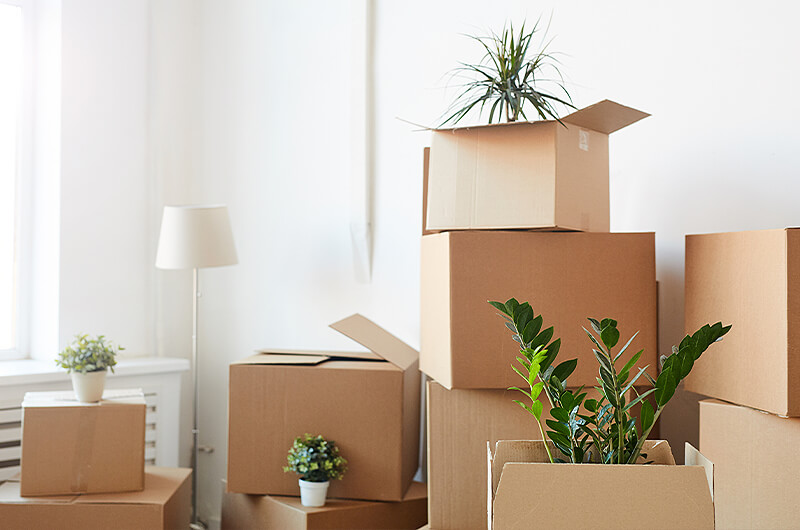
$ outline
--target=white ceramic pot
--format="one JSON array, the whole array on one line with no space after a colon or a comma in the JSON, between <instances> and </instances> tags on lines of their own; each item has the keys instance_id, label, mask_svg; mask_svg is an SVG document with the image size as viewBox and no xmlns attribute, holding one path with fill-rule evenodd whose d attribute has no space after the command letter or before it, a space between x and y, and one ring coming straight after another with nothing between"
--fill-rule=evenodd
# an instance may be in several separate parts
<instances>
[{"instance_id":1,"label":"white ceramic pot","mask_svg":"<svg viewBox=\"0 0 800 530\"><path fill-rule=\"evenodd\" d=\"M90 372L84 373L72 372L71 377L74 391L79 402L96 402L102 400L107 370L101 371Z\"/></svg>"},{"instance_id":2,"label":"white ceramic pot","mask_svg":"<svg viewBox=\"0 0 800 530\"><path fill-rule=\"evenodd\" d=\"M321 482L312 482L299 479L299 483L301 492L301 502L303 506L312 507L321 507L325 505L327 492L329 485L329 481Z\"/></svg>"}]
</instances>

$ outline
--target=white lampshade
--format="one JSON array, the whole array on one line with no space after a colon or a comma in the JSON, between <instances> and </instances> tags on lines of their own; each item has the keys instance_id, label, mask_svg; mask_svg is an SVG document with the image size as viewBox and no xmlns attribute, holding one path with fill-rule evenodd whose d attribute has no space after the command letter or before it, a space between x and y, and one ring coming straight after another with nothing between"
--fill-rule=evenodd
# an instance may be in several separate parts
<instances>
[{"instance_id":1,"label":"white lampshade","mask_svg":"<svg viewBox=\"0 0 800 530\"><path fill-rule=\"evenodd\" d=\"M162 269L187 269L223 266L236 264L238 261L227 209L224 205L192 205L188 206L165 206L162 221L155 266Z\"/></svg>"}]
</instances>

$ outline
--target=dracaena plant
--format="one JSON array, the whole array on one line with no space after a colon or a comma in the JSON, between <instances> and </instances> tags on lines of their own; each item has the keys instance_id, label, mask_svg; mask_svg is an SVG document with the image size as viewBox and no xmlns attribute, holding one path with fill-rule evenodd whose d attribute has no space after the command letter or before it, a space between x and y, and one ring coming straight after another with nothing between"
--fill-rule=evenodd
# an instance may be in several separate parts
<instances>
[{"instance_id":1,"label":"dracaena plant","mask_svg":"<svg viewBox=\"0 0 800 530\"><path fill-rule=\"evenodd\" d=\"M633 464L646 455L642 453L643 444L679 384L690 372L695 362L711 344L721 339L731 328L720 323L705 325L693 334L685 337L669 356L660 356L661 372L655 380L647 371L649 366L635 368L644 350L639 351L623 362L625 354L638 333L634 334L622 347L613 351L621 339L616 320L608 318L600 320L588 318L592 331L583 328L592 343L594 355L599 364L598 386L594 387L598 397L588 399L583 387L574 390L567 388L567 379L577 366L577 360L564 361L553 368L561 344L558 339L550 343L556 347L545 346L555 333L551 327L540 333L543 321L541 315L535 316L529 303L520 303L513 298L505 302L490 302L505 320L514 340L519 343L521 355L517 360L523 368L512 367L527 383L527 388L510 387L526 396L528 402L514 400L535 418L544 439L549 438L562 456L555 457L548 451L551 462ZM548 430L544 429L542 420L544 407L540 397L544 392L550 403L552 419L545 419ZM633 416L636 405L640 405L640 418Z\"/></svg>"},{"instance_id":2,"label":"dracaena plant","mask_svg":"<svg viewBox=\"0 0 800 530\"><path fill-rule=\"evenodd\" d=\"M475 108L482 114L485 108L489 109L488 123L493 123L496 116L498 123L505 116L506 121L513 122L519 119L529 119L526 108L532 118L559 120L557 106L575 108L563 80L556 57L548 49L552 41L545 41L546 29L540 29L540 19L528 30L523 23L518 32L510 22L505 26L500 34L492 32L487 36L467 36L480 44L485 53L478 64L464 64L452 71L452 76L466 79L457 98L445 114L443 125L448 123L457 124ZM539 49L535 49L534 38L541 33L542 39ZM555 89L555 94L542 88L545 83Z\"/></svg>"}]
</instances>

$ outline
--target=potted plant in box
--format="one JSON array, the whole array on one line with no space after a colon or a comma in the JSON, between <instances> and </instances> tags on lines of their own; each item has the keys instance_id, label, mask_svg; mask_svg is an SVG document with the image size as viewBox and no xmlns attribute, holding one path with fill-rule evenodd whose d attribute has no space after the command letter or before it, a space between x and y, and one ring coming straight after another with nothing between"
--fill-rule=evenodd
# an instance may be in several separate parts
<instances>
[{"instance_id":1,"label":"potted plant in box","mask_svg":"<svg viewBox=\"0 0 800 530\"><path fill-rule=\"evenodd\" d=\"M636 335L632 336L622 347L615 351L620 339L617 320L588 318L593 332L584 329L593 346L593 353L599 365L598 385L594 387L598 398L588 398L584 388L568 389L568 378L579 362L574 359L555 364L561 340L553 340L554 328L543 329L543 317L535 314L529 303L520 303L513 298L505 302L490 302L499 312L520 348L519 365L512 368L526 383L524 388L510 387L522 394L525 400L514 400L535 419L545 442L540 443L549 463L647 464L653 462L646 451L654 450L658 443L648 442L647 437L681 381L688 375L694 364L711 344L720 340L732 328L719 323L704 326L681 341L668 356L660 356L660 374L655 378L647 372L648 366L637 369L636 365L644 350L624 357ZM542 394L549 403L551 419L544 419L544 405L541 399ZM636 418L632 412L637 404L641 407L640 417ZM640 393L638 386L648 388ZM662 457L656 463L665 463Z\"/></svg>"},{"instance_id":2,"label":"potted plant in box","mask_svg":"<svg viewBox=\"0 0 800 530\"><path fill-rule=\"evenodd\" d=\"M85 334L79 334L58 356L56 364L70 372L74 391L79 401L84 402L97 402L102 398L107 370L110 369L113 373L116 362L116 354L125 349L120 346L116 346L102 335L93 338Z\"/></svg>"},{"instance_id":3,"label":"potted plant in box","mask_svg":"<svg viewBox=\"0 0 800 530\"><path fill-rule=\"evenodd\" d=\"M329 485L331 479L341 480L347 469L347 461L340 455L338 446L331 440L327 440L321 435L313 436L307 433L302 437L297 437L294 441L287 456L288 465L283 468L285 472L295 472L300 476L299 481L301 492L301 501L304 506L315 507L324 506Z\"/></svg>"},{"instance_id":4,"label":"potted plant in box","mask_svg":"<svg viewBox=\"0 0 800 530\"><path fill-rule=\"evenodd\" d=\"M468 36L478 43L485 54L478 64L463 64L452 72L453 77L466 78L456 99L446 114L443 125L448 123L457 124L476 107L481 114L488 104L489 112L489 124L494 123L495 115L499 123L505 114L506 122L514 122L520 119L527 120L525 105L529 103L533 110L533 119L554 119L559 121L557 105L575 109L564 83L555 55L548 50L551 40L545 40L547 29L541 30L540 25L541 20L537 20L527 32L524 21L517 33L512 22L505 26L500 34L493 32L486 36ZM538 50L532 47L534 37L542 31L542 41ZM552 86L557 95L542 88L543 84Z\"/></svg>"}]
</instances>

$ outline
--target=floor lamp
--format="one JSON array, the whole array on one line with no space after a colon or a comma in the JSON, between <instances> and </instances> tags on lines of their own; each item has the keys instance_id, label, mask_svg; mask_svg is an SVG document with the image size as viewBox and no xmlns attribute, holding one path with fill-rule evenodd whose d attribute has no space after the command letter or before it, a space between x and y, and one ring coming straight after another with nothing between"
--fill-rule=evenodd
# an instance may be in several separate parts
<instances>
[{"instance_id":1,"label":"floor lamp","mask_svg":"<svg viewBox=\"0 0 800 530\"><path fill-rule=\"evenodd\" d=\"M227 208L223 205L193 205L189 206L165 206L162 221L156 260L156 267L162 269L193 269L193 307L192 364L194 379L194 410L191 464L192 470L192 506L191 529L203 529L207 526L199 520L197 510L197 476L199 445L198 417L199 403L198 364L198 307L200 294L199 287L199 268L233 265L238 263Z\"/></svg>"}]
</instances>

